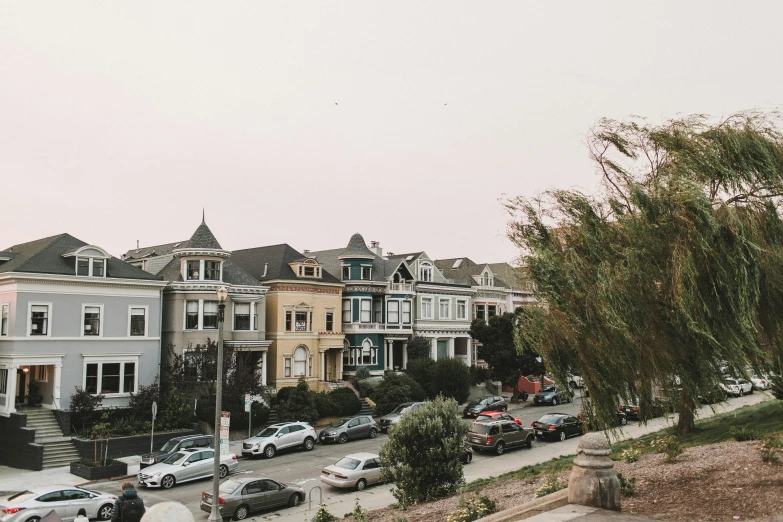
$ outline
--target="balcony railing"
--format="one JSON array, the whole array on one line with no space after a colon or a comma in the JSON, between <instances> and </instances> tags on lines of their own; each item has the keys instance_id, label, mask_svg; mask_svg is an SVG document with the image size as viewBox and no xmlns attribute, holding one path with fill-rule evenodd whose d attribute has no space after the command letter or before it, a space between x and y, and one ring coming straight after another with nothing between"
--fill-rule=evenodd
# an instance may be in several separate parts
<instances>
[{"instance_id":1,"label":"balcony railing","mask_svg":"<svg viewBox=\"0 0 783 522\"><path fill-rule=\"evenodd\" d=\"M343 328L344 332L355 331L384 330L394 331L407 330L412 330L412 324L395 324L373 323L343 323Z\"/></svg>"},{"instance_id":2,"label":"balcony railing","mask_svg":"<svg viewBox=\"0 0 783 522\"><path fill-rule=\"evenodd\" d=\"M389 292L408 293L413 292L413 284L407 283L389 283Z\"/></svg>"}]
</instances>

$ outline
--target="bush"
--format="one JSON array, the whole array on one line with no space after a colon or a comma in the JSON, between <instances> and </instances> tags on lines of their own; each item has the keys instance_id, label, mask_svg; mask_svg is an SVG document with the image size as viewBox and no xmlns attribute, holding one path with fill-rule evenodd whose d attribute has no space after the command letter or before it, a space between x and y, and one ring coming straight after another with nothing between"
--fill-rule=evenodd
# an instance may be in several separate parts
<instances>
[{"instance_id":1,"label":"bush","mask_svg":"<svg viewBox=\"0 0 783 522\"><path fill-rule=\"evenodd\" d=\"M776 399L783 400L783 376L775 376L770 379L770 391Z\"/></svg>"},{"instance_id":2,"label":"bush","mask_svg":"<svg viewBox=\"0 0 783 522\"><path fill-rule=\"evenodd\" d=\"M281 401L279 406L278 415L279 420L283 422L296 421L304 421L312 425L318 420L318 411L315 404L313 394L310 390L306 379L301 377L296 387L292 391L288 393L285 401Z\"/></svg>"},{"instance_id":3,"label":"bush","mask_svg":"<svg viewBox=\"0 0 783 522\"><path fill-rule=\"evenodd\" d=\"M473 498L465 502L461 496L459 502L460 508L447 516L446 522L469 522L480 519L496 511L496 503L484 495L480 495Z\"/></svg>"},{"instance_id":4,"label":"bush","mask_svg":"<svg viewBox=\"0 0 783 522\"><path fill-rule=\"evenodd\" d=\"M536 498L542 497L561 490L566 488L568 484L564 481L559 478L556 472L551 472L546 481L536 490L535 494Z\"/></svg>"},{"instance_id":5,"label":"bush","mask_svg":"<svg viewBox=\"0 0 783 522\"><path fill-rule=\"evenodd\" d=\"M414 412L410 412L403 416L395 428L390 431L388 441L381 447L380 454L382 478L387 482L395 484L393 494L403 508L415 502L422 502L452 494L464 481L461 459L463 448L463 442L469 427L459 419L456 400L439 397Z\"/></svg>"},{"instance_id":6,"label":"bush","mask_svg":"<svg viewBox=\"0 0 783 522\"><path fill-rule=\"evenodd\" d=\"M492 380L492 373L490 369L482 367L475 366L471 366L469 369L471 378L472 385L477 385Z\"/></svg>"},{"instance_id":7,"label":"bush","mask_svg":"<svg viewBox=\"0 0 783 522\"><path fill-rule=\"evenodd\" d=\"M139 385L139 389L138 393L131 393L129 404L129 408L133 416L139 419L151 419L152 413L152 403L160 401L160 387L156 379L150 386Z\"/></svg>"},{"instance_id":8,"label":"bush","mask_svg":"<svg viewBox=\"0 0 783 522\"><path fill-rule=\"evenodd\" d=\"M187 427L194 419L194 414L191 405L187 403L182 395L173 387L168 390L163 397L156 423L161 429L177 429ZM213 404L213 412L214 410L214 402Z\"/></svg>"},{"instance_id":9,"label":"bush","mask_svg":"<svg viewBox=\"0 0 783 522\"><path fill-rule=\"evenodd\" d=\"M326 506L322 503L318 511L315 516L311 520L311 522L335 522L339 519L337 517L326 510Z\"/></svg>"},{"instance_id":10,"label":"bush","mask_svg":"<svg viewBox=\"0 0 783 522\"><path fill-rule=\"evenodd\" d=\"M732 426L730 428L730 433L736 441L742 441L757 440L761 437L757 430L750 428L746 425L740 426L742 427Z\"/></svg>"},{"instance_id":11,"label":"bush","mask_svg":"<svg viewBox=\"0 0 783 522\"><path fill-rule=\"evenodd\" d=\"M337 407L331 395L323 392L313 394L313 399L319 418L330 417L339 415Z\"/></svg>"},{"instance_id":12,"label":"bush","mask_svg":"<svg viewBox=\"0 0 783 522\"><path fill-rule=\"evenodd\" d=\"M346 416L358 414L362 407L362 401L357 397L355 392L349 388L339 388L329 393L331 400L335 406L336 411L335 415Z\"/></svg>"},{"instance_id":13,"label":"bush","mask_svg":"<svg viewBox=\"0 0 783 522\"><path fill-rule=\"evenodd\" d=\"M769 435L763 439L760 449L760 455L763 462L777 465L780 463L780 459L777 454L777 450L783 447L783 440L779 437L775 435Z\"/></svg>"},{"instance_id":14,"label":"bush","mask_svg":"<svg viewBox=\"0 0 783 522\"><path fill-rule=\"evenodd\" d=\"M376 379L366 379L361 381L355 385L356 388L359 393L360 397L370 397L374 389L379 385L381 381Z\"/></svg>"},{"instance_id":15,"label":"bush","mask_svg":"<svg viewBox=\"0 0 783 522\"><path fill-rule=\"evenodd\" d=\"M636 478L632 477L627 480L621 473L617 473L617 477L620 483L621 493L622 496L633 496L635 493L636 482Z\"/></svg>"},{"instance_id":16,"label":"bush","mask_svg":"<svg viewBox=\"0 0 783 522\"><path fill-rule=\"evenodd\" d=\"M70 405L69 409L72 413L71 421L73 425L80 425L81 432L85 430L87 425L93 423L96 410L100 408L104 396L100 394L94 395L77 386L74 393L70 396Z\"/></svg>"},{"instance_id":17,"label":"bush","mask_svg":"<svg viewBox=\"0 0 783 522\"><path fill-rule=\"evenodd\" d=\"M459 359L453 358L443 358L438 360L435 364L432 379L432 391L436 394L441 394L445 397L455 399L458 404L466 402L470 394L471 381L469 368Z\"/></svg>"},{"instance_id":18,"label":"bush","mask_svg":"<svg viewBox=\"0 0 783 522\"><path fill-rule=\"evenodd\" d=\"M438 394L433 392L432 383L436 362L428 357L423 357L408 362L407 368L405 373L420 385L422 389L426 392L428 397L433 398Z\"/></svg>"},{"instance_id":19,"label":"bush","mask_svg":"<svg viewBox=\"0 0 783 522\"><path fill-rule=\"evenodd\" d=\"M407 346L408 358L408 363L414 360L422 358L430 358L431 356L432 344L430 339L420 336L415 336L410 339Z\"/></svg>"},{"instance_id":20,"label":"bush","mask_svg":"<svg viewBox=\"0 0 783 522\"><path fill-rule=\"evenodd\" d=\"M360 382L369 378L371 375L369 371L366 367L360 366L355 371L353 379L353 383L355 386Z\"/></svg>"},{"instance_id":21,"label":"bush","mask_svg":"<svg viewBox=\"0 0 783 522\"><path fill-rule=\"evenodd\" d=\"M419 384L407 375L401 374L389 374L383 380L373 391L370 398L376 403L376 414L382 416L390 412L400 404L412 401L422 401L426 399L426 394Z\"/></svg>"},{"instance_id":22,"label":"bush","mask_svg":"<svg viewBox=\"0 0 783 522\"><path fill-rule=\"evenodd\" d=\"M355 500L355 505L354 510L349 515L354 518L357 522L369 522L369 514L367 509L362 508L357 497Z\"/></svg>"},{"instance_id":23,"label":"bush","mask_svg":"<svg viewBox=\"0 0 783 522\"><path fill-rule=\"evenodd\" d=\"M651 446L656 452L666 454L666 462L671 462L683 452L681 445L673 435L665 434L653 439L650 444Z\"/></svg>"},{"instance_id":24,"label":"bush","mask_svg":"<svg viewBox=\"0 0 783 522\"><path fill-rule=\"evenodd\" d=\"M625 449L621 453L621 457L624 462L629 463L637 462L641 457L641 450L637 448L630 447Z\"/></svg>"}]
</instances>

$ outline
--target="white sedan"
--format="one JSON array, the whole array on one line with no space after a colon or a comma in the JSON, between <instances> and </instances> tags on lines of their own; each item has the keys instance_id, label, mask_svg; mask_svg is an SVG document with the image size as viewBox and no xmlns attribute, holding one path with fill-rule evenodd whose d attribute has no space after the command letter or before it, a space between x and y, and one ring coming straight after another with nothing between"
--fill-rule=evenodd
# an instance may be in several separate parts
<instances>
[{"instance_id":1,"label":"white sedan","mask_svg":"<svg viewBox=\"0 0 783 522\"><path fill-rule=\"evenodd\" d=\"M738 397L752 393L753 387L751 383L743 379L724 379L719 385L726 393Z\"/></svg>"},{"instance_id":2,"label":"white sedan","mask_svg":"<svg viewBox=\"0 0 783 522\"><path fill-rule=\"evenodd\" d=\"M770 378L769 376L760 376L756 374L751 374L750 379L754 389L760 390L764 390L768 389L771 385Z\"/></svg>"},{"instance_id":3,"label":"white sedan","mask_svg":"<svg viewBox=\"0 0 783 522\"><path fill-rule=\"evenodd\" d=\"M161 462L148 467L138 473L138 483L150 487L160 487L164 489L169 489L178 483L212 477L214 469L214 450L210 448L190 448L173 454ZM228 454L220 457L219 475L221 479L227 476L229 472L235 470L238 466L237 457L233 454Z\"/></svg>"},{"instance_id":4,"label":"white sedan","mask_svg":"<svg viewBox=\"0 0 783 522\"><path fill-rule=\"evenodd\" d=\"M41 519L51 511L55 511L64 522L71 521L81 515L85 516L91 519L107 520L111 518L115 501L117 497L109 494L68 485L33 488L5 497L0 497L0 522L22 522L37 521Z\"/></svg>"},{"instance_id":5,"label":"white sedan","mask_svg":"<svg viewBox=\"0 0 783 522\"><path fill-rule=\"evenodd\" d=\"M358 491L362 491L369 485L377 483L381 481L381 470L379 460L379 455L371 453L354 453L346 456L335 464L327 467L323 469L320 478L323 483L340 488L352 488Z\"/></svg>"}]
</instances>

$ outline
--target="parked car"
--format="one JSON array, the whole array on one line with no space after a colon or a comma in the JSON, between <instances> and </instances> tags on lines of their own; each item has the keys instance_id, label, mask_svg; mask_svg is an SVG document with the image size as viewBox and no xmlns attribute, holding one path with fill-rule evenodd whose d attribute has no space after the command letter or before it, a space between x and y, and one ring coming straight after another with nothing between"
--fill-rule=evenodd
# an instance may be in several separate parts
<instances>
[{"instance_id":1,"label":"parked car","mask_svg":"<svg viewBox=\"0 0 783 522\"><path fill-rule=\"evenodd\" d=\"M305 422L289 422L270 425L256 435L243 441L242 448L242 455L251 458L259 455L272 459L279 450L301 447L307 451L313 450L317 437L315 429Z\"/></svg>"},{"instance_id":2,"label":"parked car","mask_svg":"<svg viewBox=\"0 0 783 522\"><path fill-rule=\"evenodd\" d=\"M22 522L39 521L53 509L63 521L72 520L78 516L83 515L90 519L111 520L114 503L117 497L110 494L67 485L55 485L30 489L4 497L0 497L0 522Z\"/></svg>"},{"instance_id":3,"label":"parked car","mask_svg":"<svg viewBox=\"0 0 783 522\"><path fill-rule=\"evenodd\" d=\"M650 407L650 415L645 415L646 418L650 418L663 416L665 412L673 412L677 410L676 404L671 401L658 398L652 400ZM641 419L642 408L638 400L632 400L625 403L621 404L619 408L621 412L625 413L629 419Z\"/></svg>"},{"instance_id":4,"label":"parked car","mask_svg":"<svg viewBox=\"0 0 783 522\"><path fill-rule=\"evenodd\" d=\"M534 438L533 431L524 428L513 421L503 420L499 421L477 422L472 424L469 431L466 436L468 441L472 446L473 450L477 451L482 450L491 450L499 455L503 454L506 448L523 447L531 448Z\"/></svg>"},{"instance_id":5,"label":"parked car","mask_svg":"<svg viewBox=\"0 0 783 522\"><path fill-rule=\"evenodd\" d=\"M535 437L542 440L546 439L563 441L568 437L581 435L583 422L573 415L562 413L551 413L543 416L537 421L531 424L535 432Z\"/></svg>"},{"instance_id":6,"label":"parked car","mask_svg":"<svg viewBox=\"0 0 783 522\"><path fill-rule=\"evenodd\" d=\"M533 401L534 405L548 404L557 405L564 402L571 402L570 394L556 385L542 387L541 391L535 394Z\"/></svg>"},{"instance_id":7,"label":"parked car","mask_svg":"<svg viewBox=\"0 0 783 522\"><path fill-rule=\"evenodd\" d=\"M381 470L379 460L379 455L371 453L358 453L350 454L341 459L335 464L323 468L321 473L320 480L326 484L340 488L352 488L358 491L362 491L369 485L375 484L381 482Z\"/></svg>"},{"instance_id":8,"label":"parked car","mask_svg":"<svg viewBox=\"0 0 783 522\"><path fill-rule=\"evenodd\" d=\"M582 423L587 425L588 430L592 431L598 428L594 414L580 413L576 417L583 422ZM627 425L628 420L626 415L623 411L618 411L616 417L616 426L623 426Z\"/></svg>"},{"instance_id":9,"label":"parked car","mask_svg":"<svg viewBox=\"0 0 783 522\"><path fill-rule=\"evenodd\" d=\"M584 387L584 381L580 374L572 373L567 374L568 383L569 387L574 388L580 388Z\"/></svg>"},{"instance_id":10,"label":"parked car","mask_svg":"<svg viewBox=\"0 0 783 522\"><path fill-rule=\"evenodd\" d=\"M725 379L718 385L727 393L739 398L745 394L749 394L753 392L753 387L751 383L743 379Z\"/></svg>"},{"instance_id":11,"label":"parked car","mask_svg":"<svg viewBox=\"0 0 783 522\"><path fill-rule=\"evenodd\" d=\"M386 432L392 426L398 423L401 419L402 415L410 411L416 411L425 403L421 402L410 402L401 404L388 414L379 418L379 427L382 432Z\"/></svg>"},{"instance_id":12,"label":"parked car","mask_svg":"<svg viewBox=\"0 0 783 522\"><path fill-rule=\"evenodd\" d=\"M138 473L138 483L150 487L160 487L164 489L169 489L178 483L212 477L214 470L214 449L199 450L195 448L191 448L173 454L163 461L148 467ZM219 477L224 478L239 466L236 455L230 453L220 457Z\"/></svg>"},{"instance_id":13,"label":"parked car","mask_svg":"<svg viewBox=\"0 0 783 522\"><path fill-rule=\"evenodd\" d=\"M496 395L489 395L474 399L467 404L463 411L463 416L467 418L476 417L480 414L486 411L499 411L504 412L508 409L507 404L504 398Z\"/></svg>"},{"instance_id":14,"label":"parked car","mask_svg":"<svg viewBox=\"0 0 783 522\"><path fill-rule=\"evenodd\" d=\"M378 426L373 418L367 415L361 416L342 418L335 421L321 431L318 438L319 442L337 442L343 444L353 439L366 438L375 438L378 431Z\"/></svg>"},{"instance_id":15,"label":"parked car","mask_svg":"<svg viewBox=\"0 0 783 522\"><path fill-rule=\"evenodd\" d=\"M522 423L521 419L516 418L505 412L490 411L486 411L477 416L473 421L474 423L480 421L482 422L496 420L509 420L521 425Z\"/></svg>"},{"instance_id":16,"label":"parked car","mask_svg":"<svg viewBox=\"0 0 783 522\"><path fill-rule=\"evenodd\" d=\"M223 482L219 489L218 509L222 516L234 520L244 520L253 512L276 507L289 506L293 507L304 501L306 496L305 490L298 486L284 484L266 477L244 477L231 479ZM202 511L211 512L213 499L212 492L202 492L200 507Z\"/></svg>"},{"instance_id":17,"label":"parked car","mask_svg":"<svg viewBox=\"0 0 783 522\"><path fill-rule=\"evenodd\" d=\"M770 388L771 384L771 380L769 376L763 375L759 375L755 373L750 373L749 379L752 385L753 389L758 390L766 390Z\"/></svg>"},{"instance_id":18,"label":"parked car","mask_svg":"<svg viewBox=\"0 0 783 522\"><path fill-rule=\"evenodd\" d=\"M143 469L156 463L163 461L171 455L181 450L192 448L212 448L214 445L214 437L201 434L173 438L164 444L160 450L150 453L142 455L140 469Z\"/></svg>"}]
</instances>

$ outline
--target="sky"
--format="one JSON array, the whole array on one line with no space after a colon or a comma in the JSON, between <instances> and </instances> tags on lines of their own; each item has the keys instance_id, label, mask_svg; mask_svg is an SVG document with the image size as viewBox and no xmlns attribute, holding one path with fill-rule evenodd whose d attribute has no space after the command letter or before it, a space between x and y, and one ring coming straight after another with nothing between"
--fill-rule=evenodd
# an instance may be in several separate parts
<instances>
[{"instance_id":1,"label":"sky","mask_svg":"<svg viewBox=\"0 0 783 522\"><path fill-rule=\"evenodd\" d=\"M354 232L396 254L424 250L433 258L470 257L477 262L513 261L518 252L504 235L509 217L501 204L504 196L533 196L551 187L594 190L600 180L588 159L585 136L600 117L623 119L639 114L654 123L684 114L701 113L721 117L743 109L775 109L781 105L783 72L778 59L783 46L780 2L688 1L493 2L439 1L310 1L290 2L27 1L0 3L0 248L65 232L120 255L128 249L188 239L203 216L223 247L230 250L288 242L301 251L344 247Z\"/></svg>"}]
</instances>

